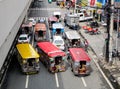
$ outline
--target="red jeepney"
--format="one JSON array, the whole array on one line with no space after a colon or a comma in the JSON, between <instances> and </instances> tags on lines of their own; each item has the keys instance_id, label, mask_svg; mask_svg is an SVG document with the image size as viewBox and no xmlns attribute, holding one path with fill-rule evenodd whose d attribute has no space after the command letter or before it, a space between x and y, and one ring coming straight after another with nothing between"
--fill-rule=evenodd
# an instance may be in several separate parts
<instances>
[{"instance_id":1,"label":"red jeepney","mask_svg":"<svg viewBox=\"0 0 120 89\"><path fill-rule=\"evenodd\" d=\"M90 65L90 60L91 60L88 55L83 48L69 48L69 55L68 59L71 65L71 68L75 76L76 75L89 75L91 70Z\"/></svg>"},{"instance_id":2,"label":"red jeepney","mask_svg":"<svg viewBox=\"0 0 120 89\"><path fill-rule=\"evenodd\" d=\"M36 24L34 30L35 28L35 40L38 41L45 40L46 38L46 32L47 28L45 23L38 23Z\"/></svg>"},{"instance_id":3,"label":"red jeepney","mask_svg":"<svg viewBox=\"0 0 120 89\"><path fill-rule=\"evenodd\" d=\"M49 28L51 29L52 28L52 24L58 22L58 21L57 17L53 16L52 16L48 18Z\"/></svg>"},{"instance_id":4,"label":"red jeepney","mask_svg":"<svg viewBox=\"0 0 120 89\"><path fill-rule=\"evenodd\" d=\"M58 48L50 42L38 42L37 44L38 52L41 56L40 57L41 62L47 67L48 71L51 71L49 72L53 73L61 71L65 71L66 69L65 61L66 57L66 56L65 52L64 52Z\"/></svg>"}]
</instances>

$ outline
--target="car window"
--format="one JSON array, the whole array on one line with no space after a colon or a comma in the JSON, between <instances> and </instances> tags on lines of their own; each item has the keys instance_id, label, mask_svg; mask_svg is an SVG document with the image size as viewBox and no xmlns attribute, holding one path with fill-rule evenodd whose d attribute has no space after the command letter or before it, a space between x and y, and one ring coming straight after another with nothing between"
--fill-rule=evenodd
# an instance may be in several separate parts
<instances>
[{"instance_id":1,"label":"car window","mask_svg":"<svg viewBox=\"0 0 120 89\"><path fill-rule=\"evenodd\" d=\"M20 37L19 40L27 40L27 38L25 37Z\"/></svg>"}]
</instances>

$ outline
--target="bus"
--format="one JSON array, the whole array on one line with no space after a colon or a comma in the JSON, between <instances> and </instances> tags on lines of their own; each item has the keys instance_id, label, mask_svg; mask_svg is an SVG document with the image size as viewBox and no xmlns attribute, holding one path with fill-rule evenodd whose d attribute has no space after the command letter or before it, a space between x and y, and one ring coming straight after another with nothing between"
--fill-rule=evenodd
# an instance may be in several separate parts
<instances>
[{"instance_id":1,"label":"bus","mask_svg":"<svg viewBox=\"0 0 120 89\"><path fill-rule=\"evenodd\" d=\"M17 51L17 55L18 61L21 67L23 73L26 74L31 74L38 73L40 68L39 61L39 57L40 57L38 53L36 51L31 44L27 43L23 43L25 44L17 44L16 46L18 53Z\"/></svg>"}]
</instances>

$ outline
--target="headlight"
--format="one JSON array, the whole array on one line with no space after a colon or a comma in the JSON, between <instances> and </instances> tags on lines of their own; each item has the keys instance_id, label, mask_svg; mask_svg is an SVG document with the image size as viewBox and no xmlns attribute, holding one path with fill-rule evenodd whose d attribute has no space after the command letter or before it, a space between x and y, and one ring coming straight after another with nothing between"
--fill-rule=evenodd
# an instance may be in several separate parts
<instances>
[{"instance_id":1,"label":"headlight","mask_svg":"<svg viewBox=\"0 0 120 89\"><path fill-rule=\"evenodd\" d=\"M40 62L39 61L39 59L35 59L36 63Z\"/></svg>"},{"instance_id":2,"label":"headlight","mask_svg":"<svg viewBox=\"0 0 120 89\"><path fill-rule=\"evenodd\" d=\"M25 60L23 60L23 64L26 64L28 62Z\"/></svg>"}]
</instances>

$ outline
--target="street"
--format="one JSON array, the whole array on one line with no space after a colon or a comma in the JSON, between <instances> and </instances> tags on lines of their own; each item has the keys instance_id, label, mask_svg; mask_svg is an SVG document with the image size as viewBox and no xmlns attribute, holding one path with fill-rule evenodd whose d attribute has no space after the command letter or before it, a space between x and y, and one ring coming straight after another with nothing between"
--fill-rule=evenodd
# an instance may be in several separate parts
<instances>
[{"instance_id":1,"label":"street","mask_svg":"<svg viewBox=\"0 0 120 89\"><path fill-rule=\"evenodd\" d=\"M22 74L20 67L16 58L14 56L12 62L9 69L7 77L7 81L4 89L110 89L110 88L106 81L102 75L92 59L93 59L93 55L89 54L91 58L91 65L92 71L90 75L88 76L83 76L85 77L79 76L81 77L74 76L74 75L71 70L70 66L67 60L66 59L67 69L65 72L62 72L53 74L49 73L45 67L41 62L40 64L40 71L38 74L32 75L26 75ZM61 9L60 7L56 6L56 4L57 3L53 2L50 4L49 5L48 0L43 0L43 2L38 2L37 5L38 7L40 4L40 8L30 9L30 13L28 16L28 17L32 17L38 19L39 17L42 18L46 18L46 21L49 16L53 16L52 15L54 11L59 11L62 13L63 17L65 13L69 11L63 8ZM94 44L94 48L96 48L98 53L98 54L102 54L98 52L100 52L104 49L100 48L98 50L98 45L104 45L103 41L105 40L99 35L98 35L91 36L85 36L91 39L93 39L91 43L89 44ZM70 30L72 30L67 27L65 27L65 31ZM101 42L98 41L96 45L96 42L97 40L96 39L101 39ZM86 23L80 23L81 26ZM86 35L88 35L87 33Z\"/></svg>"}]
</instances>

